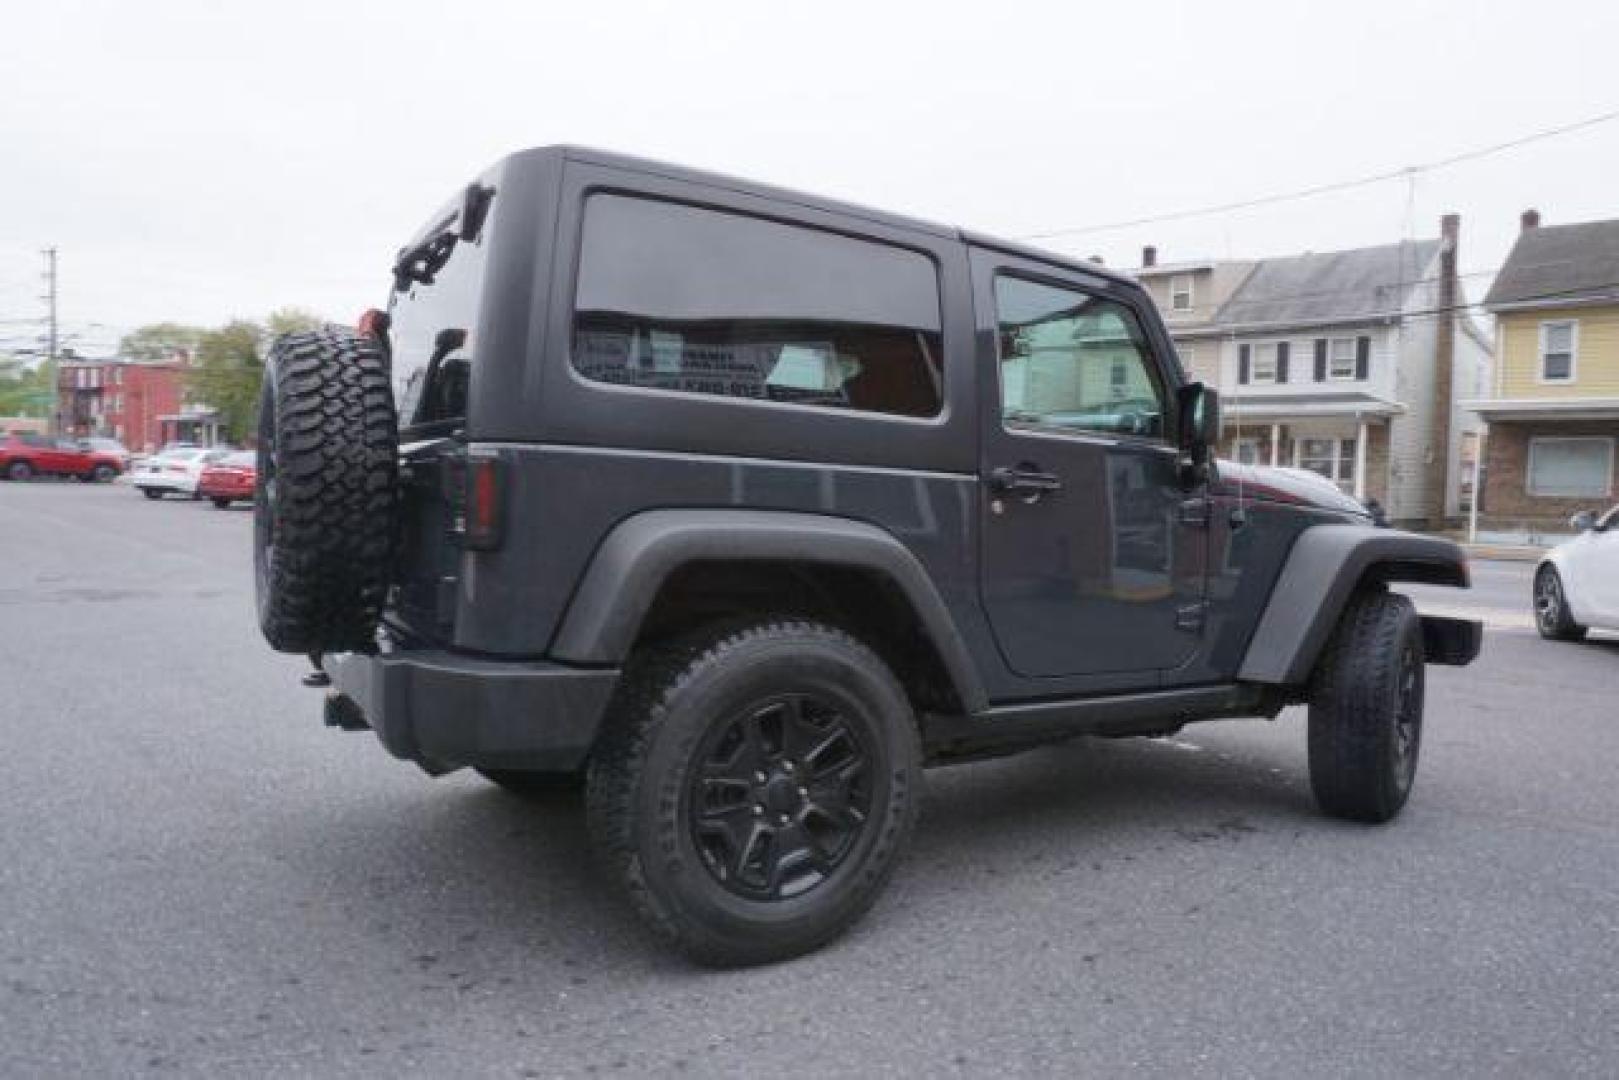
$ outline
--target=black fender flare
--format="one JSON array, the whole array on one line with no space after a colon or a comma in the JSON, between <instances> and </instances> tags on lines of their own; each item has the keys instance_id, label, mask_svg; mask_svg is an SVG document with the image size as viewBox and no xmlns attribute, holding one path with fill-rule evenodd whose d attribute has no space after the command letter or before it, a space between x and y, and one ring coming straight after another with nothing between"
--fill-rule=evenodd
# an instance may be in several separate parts
<instances>
[{"instance_id":1,"label":"black fender flare","mask_svg":"<svg viewBox=\"0 0 1619 1080\"><path fill-rule=\"evenodd\" d=\"M910 603L934 645L965 709L972 713L987 707L987 697L978 673L947 606L917 557L889 532L865 522L803 512L708 509L669 509L640 512L620 522L604 537L568 607L549 653L556 661L584 665L617 665L628 656L643 619L663 583L674 570L694 561L772 561L814 563L852 567L879 573L894 583Z\"/></svg>"},{"instance_id":2,"label":"black fender flare","mask_svg":"<svg viewBox=\"0 0 1619 1080\"><path fill-rule=\"evenodd\" d=\"M1237 677L1245 681L1288 686L1304 685L1346 604L1365 580L1402 581L1468 588L1471 583L1465 554L1459 545L1447 539L1369 526L1349 525L1321 525L1308 528L1295 541L1247 648Z\"/></svg>"}]
</instances>

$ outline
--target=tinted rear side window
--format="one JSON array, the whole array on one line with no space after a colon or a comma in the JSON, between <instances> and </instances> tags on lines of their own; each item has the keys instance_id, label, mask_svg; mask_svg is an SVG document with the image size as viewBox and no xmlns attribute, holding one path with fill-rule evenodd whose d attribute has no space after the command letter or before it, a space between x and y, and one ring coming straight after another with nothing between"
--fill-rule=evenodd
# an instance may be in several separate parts
<instances>
[{"instance_id":1,"label":"tinted rear side window","mask_svg":"<svg viewBox=\"0 0 1619 1080\"><path fill-rule=\"evenodd\" d=\"M592 380L678 392L784 402L917 417L937 416L943 401L938 269L930 259L910 250L815 230L678 204L596 193L587 202L577 291L573 351L576 370Z\"/></svg>"}]
</instances>

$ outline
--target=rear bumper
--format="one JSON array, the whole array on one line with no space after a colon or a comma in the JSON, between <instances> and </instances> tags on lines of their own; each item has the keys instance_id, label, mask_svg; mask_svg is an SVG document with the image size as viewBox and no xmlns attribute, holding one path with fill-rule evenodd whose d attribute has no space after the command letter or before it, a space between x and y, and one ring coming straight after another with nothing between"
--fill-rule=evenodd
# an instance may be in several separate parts
<instances>
[{"instance_id":1,"label":"rear bumper","mask_svg":"<svg viewBox=\"0 0 1619 1080\"><path fill-rule=\"evenodd\" d=\"M580 668L544 662L491 661L440 650L412 649L373 655L344 654L325 657L322 664L333 680L326 704L327 722L348 727L361 719L391 753L435 773L463 766L516 769L571 770L581 766L594 742L619 674L617 670Z\"/></svg>"}]
</instances>

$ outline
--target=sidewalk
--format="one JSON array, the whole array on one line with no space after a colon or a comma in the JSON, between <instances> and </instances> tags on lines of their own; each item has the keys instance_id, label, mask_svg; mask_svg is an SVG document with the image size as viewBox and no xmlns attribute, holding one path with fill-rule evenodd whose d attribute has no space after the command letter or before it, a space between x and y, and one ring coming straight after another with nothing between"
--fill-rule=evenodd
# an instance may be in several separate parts
<instances>
[{"instance_id":1,"label":"sidewalk","mask_svg":"<svg viewBox=\"0 0 1619 1080\"><path fill-rule=\"evenodd\" d=\"M1481 544L1472 544L1462 543L1463 547L1470 559L1477 559L1532 562L1537 561L1544 555L1548 548L1530 545Z\"/></svg>"}]
</instances>

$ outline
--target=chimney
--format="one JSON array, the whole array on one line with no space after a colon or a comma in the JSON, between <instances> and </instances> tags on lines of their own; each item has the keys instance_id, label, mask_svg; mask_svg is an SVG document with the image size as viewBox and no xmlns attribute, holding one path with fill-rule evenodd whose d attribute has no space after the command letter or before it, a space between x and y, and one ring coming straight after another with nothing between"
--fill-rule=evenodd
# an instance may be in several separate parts
<instances>
[{"instance_id":1,"label":"chimney","mask_svg":"<svg viewBox=\"0 0 1619 1080\"><path fill-rule=\"evenodd\" d=\"M1142 268L1150 268L1157 265L1157 247L1152 245L1146 245L1142 251Z\"/></svg>"},{"instance_id":2,"label":"chimney","mask_svg":"<svg viewBox=\"0 0 1619 1080\"><path fill-rule=\"evenodd\" d=\"M1450 474L1450 456L1454 378L1454 362L1457 326L1461 314L1455 310L1460 301L1458 258L1460 219L1458 214L1445 214L1441 220L1440 266L1436 309L1438 316L1434 363L1434 391L1431 422L1431 447L1427 471L1426 514L1428 529L1438 531L1445 527Z\"/></svg>"},{"instance_id":3,"label":"chimney","mask_svg":"<svg viewBox=\"0 0 1619 1080\"><path fill-rule=\"evenodd\" d=\"M1540 212L1537 209L1531 208L1526 210L1521 214L1520 219L1521 231L1528 231L1539 227L1541 220Z\"/></svg>"}]
</instances>

